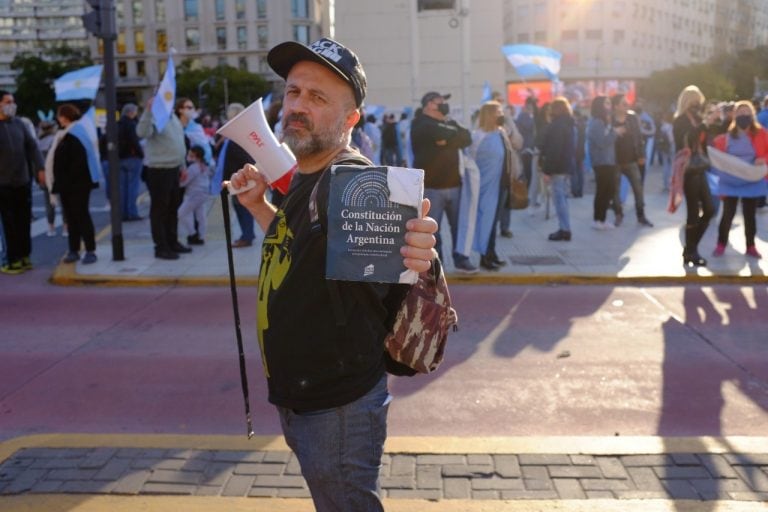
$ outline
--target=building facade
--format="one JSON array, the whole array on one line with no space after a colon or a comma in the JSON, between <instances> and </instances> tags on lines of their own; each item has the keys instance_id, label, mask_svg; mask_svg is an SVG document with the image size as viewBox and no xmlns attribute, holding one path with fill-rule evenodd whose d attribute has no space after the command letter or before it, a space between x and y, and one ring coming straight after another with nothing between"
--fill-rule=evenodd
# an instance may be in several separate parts
<instances>
[{"instance_id":1,"label":"building facade","mask_svg":"<svg viewBox=\"0 0 768 512\"><path fill-rule=\"evenodd\" d=\"M15 90L15 71L11 69L11 63L16 55L27 52L36 55L40 55L47 50L64 45L77 49L88 49L88 39L80 17L84 13L85 3L81 0L0 0L0 55L0 89Z\"/></svg>"},{"instance_id":2,"label":"building facade","mask_svg":"<svg viewBox=\"0 0 768 512\"><path fill-rule=\"evenodd\" d=\"M431 90L451 94L450 102L455 116L462 119L465 108L470 112L478 106L483 96L484 84L488 83L493 90L503 91L505 82L503 56L500 49L503 44L503 0L396 0L385 2L378 0L336 0L333 30L336 38L356 51L364 65L368 80L368 95L366 101L369 105L379 105L393 111L419 107L422 95Z\"/></svg>"},{"instance_id":3,"label":"building facade","mask_svg":"<svg viewBox=\"0 0 768 512\"><path fill-rule=\"evenodd\" d=\"M281 81L266 64L266 54L272 46L287 39L309 43L328 31L329 19L327 0L115 0L118 38L116 44L116 69L118 94L125 99L133 97L140 102L150 96L164 73L169 51L173 47L176 66L187 59L192 68L226 65L262 74L271 82ZM99 40L91 38L91 47L97 63L102 54Z\"/></svg>"}]
</instances>

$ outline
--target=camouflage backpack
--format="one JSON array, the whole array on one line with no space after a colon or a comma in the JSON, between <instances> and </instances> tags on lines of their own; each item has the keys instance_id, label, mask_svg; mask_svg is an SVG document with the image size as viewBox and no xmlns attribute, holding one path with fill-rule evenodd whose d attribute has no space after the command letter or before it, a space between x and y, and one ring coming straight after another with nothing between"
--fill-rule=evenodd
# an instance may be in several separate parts
<instances>
[{"instance_id":1,"label":"camouflage backpack","mask_svg":"<svg viewBox=\"0 0 768 512\"><path fill-rule=\"evenodd\" d=\"M396 375L413 375L417 373L430 373L438 368L443 359L448 334L451 329L456 331L458 324L457 312L452 306L451 298L440 260L435 258L430 269L420 274L416 283L409 286L394 316L394 322L384 341L387 356L387 370ZM310 220L313 232L321 231L322 227L317 204L317 190L321 180L319 178L311 193L309 203ZM372 165L369 161L356 152L342 151L330 165L345 164ZM337 281L327 281L333 307L336 312L337 322L343 322L340 304L341 300ZM366 300L361 295L358 300Z\"/></svg>"}]
</instances>

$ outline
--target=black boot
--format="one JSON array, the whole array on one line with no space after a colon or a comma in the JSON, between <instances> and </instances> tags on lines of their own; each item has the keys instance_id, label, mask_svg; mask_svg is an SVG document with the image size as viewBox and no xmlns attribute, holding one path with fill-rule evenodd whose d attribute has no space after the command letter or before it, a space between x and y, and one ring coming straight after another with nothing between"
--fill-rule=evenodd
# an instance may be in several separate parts
<instances>
[{"instance_id":1,"label":"black boot","mask_svg":"<svg viewBox=\"0 0 768 512\"><path fill-rule=\"evenodd\" d=\"M699 255L697 248L698 242L703 234L703 231L699 225L692 226L686 226L685 231L685 245L683 253L684 266L689 267L689 266L694 267L706 266L707 262L704 258Z\"/></svg>"},{"instance_id":2,"label":"black boot","mask_svg":"<svg viewBox=\"0 0 768 512\"><path fill-rule=\"evenodd\" d=\"M499 266L494 263L488 255L481 255L480 263L480 267L486 270L493 271L498 271Z\"/></svg>"},{"instance_id":3,"label":"black boot","mask_svg":"<svg viewBox=\"0 0 768 512\"><path fill-rule=\"evenodd\" d=\"M493 263L495 265L499 267L504 267L507 263L508 262L504 260L499 257L495 251L489 254L489 261Z\"/></svg>"}]
</instances>

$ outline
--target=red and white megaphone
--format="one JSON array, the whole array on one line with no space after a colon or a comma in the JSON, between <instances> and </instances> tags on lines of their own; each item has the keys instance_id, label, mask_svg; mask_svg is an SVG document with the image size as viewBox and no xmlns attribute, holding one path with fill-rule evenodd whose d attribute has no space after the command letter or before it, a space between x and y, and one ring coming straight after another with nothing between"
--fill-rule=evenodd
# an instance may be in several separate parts
<instances>
[{"instance_id":1,"label":"red and white megaphone","mask_svg":"<svg viewBox=\"0 0 768 512\"><path fill-rule=\"evenodd\" d=\"M247 152L255 161L260 173L266 177L270 187L284 194L287 193L292 176L297 166L296 158L285 143L280 144L267 123L261 97L247 108L220 128L217 133L235 142ZM228 188L231 194L238 194L255 186L255 182L251 181L246 186L236 189L230 184Z\"/></svg>"}]
</instances>

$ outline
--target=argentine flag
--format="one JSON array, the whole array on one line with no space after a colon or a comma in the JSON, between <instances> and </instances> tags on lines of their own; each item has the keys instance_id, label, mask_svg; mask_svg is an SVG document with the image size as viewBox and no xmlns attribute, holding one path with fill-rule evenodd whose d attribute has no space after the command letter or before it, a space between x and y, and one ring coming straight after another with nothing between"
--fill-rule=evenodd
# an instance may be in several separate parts
<instances>
[{"instance_id":1,"label":"argentine flag","mask_svg":"<svg viewBox=\"0 0 768 512\"><path fill-rule=\"evenodd\" d=\"M95 65L66 73L54 81L55 97L57 102L85 99L92 101L95 97L99 88L103 66L101 65Z\"/></svg>"},{"instance_id":2,"label":"argentine flag","mask_svg":"<svg viewBox=\"0 0 768 512\"><path fill-rule=\"evenodd\" d=\"M152 104L151 110L155 126L158 132L162 132L165 126L174 110L176 88L175 69L171 53L169 54L165 74L159 86Z\"/></svg>"},{"instance_id":3,"label":"argentine flag","mask_svg":"<svg viewBox=\"0 0 768 512\"><path fill-rule=\"evenodd\" d=\"M99 149L97 132L95 122L95 108L91 107L82 117L70 126L68 133L76 137L85 149L90 176L93 183L99 183L101 180L101 169Z\"/></svg>"},{"instance_id":4,"label":"argentine flag","mask_svg":"<svg viewBox=\"0 0 768 512\"><path fill-rule=\"evenodd\" d=\"M481 104L492 100L492 89L490 84L488 81L484 81L483 88L483 94L481 100Z\"/></svg>"},{"instance_id":5,"label":"argentine flag","mask_svg":"<svg viewBox=\"0 0 768 512\"><path fill-rule=\"evenodd\" d=\"M553 49L535 45L523 44L516 45L506 45L502 47L502 51L510 63L515 69L518 75L524 78L539 74L545 74L548 78L552 80L556 79L560 69L561 54Z\"/></svg>"}]
</instances>

